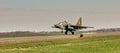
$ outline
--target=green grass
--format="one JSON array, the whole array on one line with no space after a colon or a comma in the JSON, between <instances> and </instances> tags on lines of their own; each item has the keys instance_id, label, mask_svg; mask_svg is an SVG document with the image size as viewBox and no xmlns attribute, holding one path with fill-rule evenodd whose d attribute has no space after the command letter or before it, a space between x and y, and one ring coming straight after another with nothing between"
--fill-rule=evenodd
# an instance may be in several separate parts
<instances>
[{"instance_id":1,"label":"green grass","mask_svg":"<svg viewBox=\"0 0 120 53\"><path fill-rule=\"evenodd\" d=\"M120 53L120 36L118 35L114 35L110 36L96 37L81 38L75 39L71 39L57 40L41 41L32 42L28 43L14 44L1 44L0 47L0 53Z\"/></svg>"}]
</instances>

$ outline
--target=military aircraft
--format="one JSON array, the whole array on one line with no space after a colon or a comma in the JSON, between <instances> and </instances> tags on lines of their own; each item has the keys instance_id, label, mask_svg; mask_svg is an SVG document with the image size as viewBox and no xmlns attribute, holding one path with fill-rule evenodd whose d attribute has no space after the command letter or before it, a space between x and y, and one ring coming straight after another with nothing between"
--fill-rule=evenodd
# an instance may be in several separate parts
<instances>
[{"instance_id":1,"label":"military aircraft","mask_svg":"<svg viewBox=\"0 0 120 53\"><path fill-rule=\"evenodd\" d=\"M59 23L54 25L53 28L58 28L62 30L62 34L64 29L65 31L66 36L67 35L69 30L72 34L73 35L74 35L74 31L81 29L92 28L94 27L82 26L82 17L80 17L77 23L75 24L77 25L73 25L67 22L68 21L59 22Z\"/></svg>"}]
</instances>

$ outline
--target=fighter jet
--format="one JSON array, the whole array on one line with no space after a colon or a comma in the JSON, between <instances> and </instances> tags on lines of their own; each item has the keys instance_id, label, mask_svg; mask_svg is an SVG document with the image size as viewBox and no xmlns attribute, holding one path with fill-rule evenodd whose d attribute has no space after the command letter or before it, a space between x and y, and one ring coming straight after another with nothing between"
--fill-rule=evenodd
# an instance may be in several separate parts
<instances>
[{"instance_id":1,"label":"fighter jet","mask_svg":"<svg viewBox=\"0 0 120 53\"><path fill-rule=\"evenodd\" d=\"M65 31L66 36L67 35L69 30L72 34L73 35L75 34L73 33L77 30L89 28L93 28L94 27L82 26L82 17L80 17L77 23L75 24L77 25L73 25L67 22L68 21L59 22L59 23L54 25L53 28L58 28L62 30L62 34L64 29Z\"/></svg>"}]
</instances>

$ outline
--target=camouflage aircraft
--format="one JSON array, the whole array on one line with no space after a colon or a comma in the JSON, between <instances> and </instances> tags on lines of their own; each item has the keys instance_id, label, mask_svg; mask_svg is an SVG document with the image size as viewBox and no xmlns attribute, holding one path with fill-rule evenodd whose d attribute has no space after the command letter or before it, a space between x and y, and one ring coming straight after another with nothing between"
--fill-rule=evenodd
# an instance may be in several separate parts
<instances>
[{"instance_id":1,"label":"camouflage aircraft","mask_svg":"<svg viewBox=\"0 0 120 53\"><path fill-rule=\"evenodd\" d=\"M90 28L94 28L92 27L82 26L82 18L80 17L77 23L75 24L77 25L73 25L65 21L62 22L58 22L60 23L54 25L53 28L58 28L62 30L62 34L64 29L65 31L66 36L67 35L69 30L72 34L73 35L74 35L74 31L81 29Z\"/></svg>"}]
</instances>

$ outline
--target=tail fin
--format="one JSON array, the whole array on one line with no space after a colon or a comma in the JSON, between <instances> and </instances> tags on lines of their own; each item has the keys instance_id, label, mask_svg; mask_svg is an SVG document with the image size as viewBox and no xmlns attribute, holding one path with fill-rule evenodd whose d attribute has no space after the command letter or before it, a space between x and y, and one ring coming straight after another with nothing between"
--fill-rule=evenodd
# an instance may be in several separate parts
<instances>
[{"instance_id":1,"label":"tail fin","mask_svg":"<svg viewBox=\"0 0 120 53\"><path fill-rule=\"evenodd\" d=\"M80 17L76 25L78 26L82 26L82 17Z\"/></svg>"}]
</instances>

